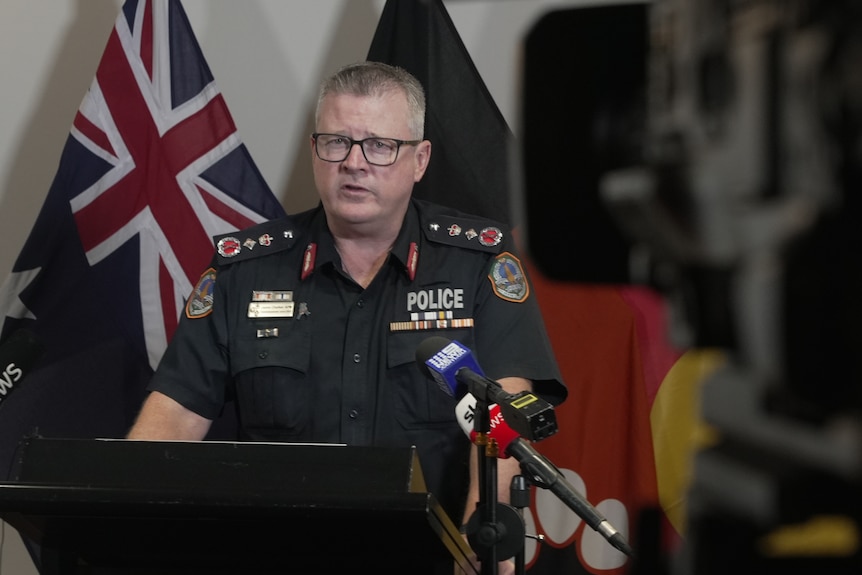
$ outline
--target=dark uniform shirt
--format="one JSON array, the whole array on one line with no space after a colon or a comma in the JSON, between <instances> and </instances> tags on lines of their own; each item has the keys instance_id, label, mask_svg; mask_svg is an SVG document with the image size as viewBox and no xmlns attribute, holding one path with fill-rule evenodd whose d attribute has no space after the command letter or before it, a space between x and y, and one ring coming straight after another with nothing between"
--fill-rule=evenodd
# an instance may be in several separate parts
<instances>
[{"instance_id":1,"label":"dark uniform shirt","mask_svg":"<svg viewBox=\"0 0 862 575\"><path fill-rule=\"evenodd\" d=\"M493 222L468 216L414 199L388 259L366 290L344 273L322 207L217 238L217 261L202 276L186 306L186 312L149 387L170 396L192 411L213 420L219 416L227 401L235 401L241 440L343 443L352 445L415 446L427 486L452 517L460 517L466 485L469 442L455 418L455 400L417 367L416 350L427 337L441 336L469 347L489 378L519 376L534 380L534 392L556 405L567 395L537 305L507 229Z\"/></svg>"}]
</instances>

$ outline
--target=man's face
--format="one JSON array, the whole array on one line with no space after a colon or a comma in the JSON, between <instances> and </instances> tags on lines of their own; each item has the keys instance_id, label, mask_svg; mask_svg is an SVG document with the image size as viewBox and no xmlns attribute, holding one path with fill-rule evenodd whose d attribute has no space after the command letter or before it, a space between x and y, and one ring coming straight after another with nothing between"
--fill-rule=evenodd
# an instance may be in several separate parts
<instances>
[{"instance_id":1,"label":"man's face","mask_svg":"<svg viewBox=\"0 0 862 575\"><path fill-rule=\"evenodd\" d=\"M399 229L408 204L414 183L419 181L425 172L430 156L430 142L424 141L418 145L402 145L394 164L387 166L369 165L359 145L353 146L347 158L341 162L328 162L320 159L312 148L313 170L316 186L333 231L345 233L348 228L363 227L366 233L379 229ZM343 135L356 140L374 137L412 140L408 125L408 106L402 92L394 91L378 97L368 97L340 94L327 96L321 104L316 132Z\"/></svg>"}]
</instances>

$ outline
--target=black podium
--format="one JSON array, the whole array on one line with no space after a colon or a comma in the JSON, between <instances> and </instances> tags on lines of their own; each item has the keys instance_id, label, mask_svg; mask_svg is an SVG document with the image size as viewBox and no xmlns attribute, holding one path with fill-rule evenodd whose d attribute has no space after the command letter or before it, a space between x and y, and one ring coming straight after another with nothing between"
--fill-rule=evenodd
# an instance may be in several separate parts
<instances>
[{"instance_id":1,"label":"black podium","mask_svg":"<svg viewBox=\"0 0 862 575\"><path fill-rule=\"evenodd\" d=\"M432 493L427 493L415 450L331 445L256 443L98 440L32 438L23 442L16 480L0 484L0 517L40 546L43 575L181 574L185 575L250 574L324 574L371 573L451 574L454 560L466 567L467 545Z\"/></svg>"}]
</instances>

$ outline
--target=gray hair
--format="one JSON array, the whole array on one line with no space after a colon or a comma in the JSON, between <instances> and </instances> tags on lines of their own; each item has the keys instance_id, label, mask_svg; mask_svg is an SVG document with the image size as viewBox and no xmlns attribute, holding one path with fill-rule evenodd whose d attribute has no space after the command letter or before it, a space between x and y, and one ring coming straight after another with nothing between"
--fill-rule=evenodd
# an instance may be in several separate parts
<instances>
[{"instance_id":1,"label":"gray hair","mask_svg":"<svg viewBox=\"0 0 862 575\"><path fill-rule=\"evenodd\" d=\"M325 97L332 94L345 94L361 96L380 96L399 89L406 97L410 117L408 121L412 139L424 139L425 109L425 94L421 83L411 74L402 68L375 61L365 61L347 65L323 81L320 86L315 115L315 125L318 124L321 104Z\"/></svg>"}]
</instances>

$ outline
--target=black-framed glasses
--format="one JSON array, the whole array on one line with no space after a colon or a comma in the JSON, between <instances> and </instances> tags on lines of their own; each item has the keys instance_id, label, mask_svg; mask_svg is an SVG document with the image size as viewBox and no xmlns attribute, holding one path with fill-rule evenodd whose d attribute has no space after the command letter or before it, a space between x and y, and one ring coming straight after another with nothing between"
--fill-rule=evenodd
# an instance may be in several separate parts
<instances>
[{"instance_id":1,"label":"black-framed glasses","mask_svg":"<svg viewBox=\"0 0 862 575\"><path fill-rule=\"evenodd\" d=\"M355 140L345 135L326 133L313 133L312 137L315 143L316 154L322 160L329 162L340 162L345 160L349 155L354 145L359 145L366 160L370 164L378 166L388 166L394 164L397 159L400 147L404 145L417 145L423 140L402 140L391 138L372 137L359 140Z\"/></svg>"}]
</instances>

